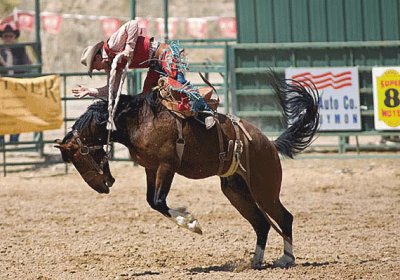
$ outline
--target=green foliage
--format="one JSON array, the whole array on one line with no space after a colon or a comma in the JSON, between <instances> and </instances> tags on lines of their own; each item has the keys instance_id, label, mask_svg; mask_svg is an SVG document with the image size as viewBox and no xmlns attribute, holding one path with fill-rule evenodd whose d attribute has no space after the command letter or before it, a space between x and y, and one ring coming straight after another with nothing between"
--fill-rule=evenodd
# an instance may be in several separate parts
<instances>
[{"instance_id":1,"label":"green foliage","mask_svg":"<svg viewBox=\"0 0 400 280\"><path fill-rule=\"evenodd\" d=\"M0 18L6 16L12 12L12 10L20 4L20 0L0 0Z\"/></svg>"}]
</instances>

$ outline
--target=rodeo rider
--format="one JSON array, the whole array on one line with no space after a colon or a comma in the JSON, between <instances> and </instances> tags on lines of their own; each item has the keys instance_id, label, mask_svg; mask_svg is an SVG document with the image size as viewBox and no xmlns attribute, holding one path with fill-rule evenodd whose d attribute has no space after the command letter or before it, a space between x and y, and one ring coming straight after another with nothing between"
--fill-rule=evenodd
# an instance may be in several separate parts
<instances>
[{"instance_id":1,"label":"rodeo rider","mask_svg":"<svg viewBox=\"0 0 400 280\"><path fill-rule=\"evenodd\" d=\"M83 52L81 58L81 63L88 68L88 73L91 78L93 69L100 71L103 70L107 73L107 85L97 88L88 88L80 85L72 90L75 97L82 98L88 95L94 97L108 97L109 82L111 67L114 58L117 54L122 53L122 59L118 62L116 72L114 90L115 95L120 85L123 70L129 61L128 69L149 68L144 83L142 94L151 92L153 87L157 86L158 81L160 77L165 76L172 78L183 85L188 84L182 72L176 64L179 59L180 53L171 55L171 46L165 43L156 42L153 37L149 37L145 35L145 30L139 27L137 20L131 20L124 24L114 33L110 37L107 41L101 41L91 46L86 47ZM194 111L212 112L202 97L197 93L197 98L196 106L192 105L191 110ZM211 128L215 123L213 116L207 116L204 121L207 129ZM166 56L172 56L172 63L168 64Z\"/></svg>"}]
</instances>

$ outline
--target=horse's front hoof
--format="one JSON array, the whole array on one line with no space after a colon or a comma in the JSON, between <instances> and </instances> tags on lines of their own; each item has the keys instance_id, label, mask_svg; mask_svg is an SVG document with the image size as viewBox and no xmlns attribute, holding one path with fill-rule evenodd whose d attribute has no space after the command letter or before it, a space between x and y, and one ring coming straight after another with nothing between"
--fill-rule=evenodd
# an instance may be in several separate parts
<instances>
[{"instance_id":1,"label":"horse's front hoof","mask_svg":"<svg viewBox=\"0 0 400 280\"><path fill-rule=\"evenodd\" d=\"M169 212L171 216L171 219L179 226L187 229L193 232L198 234L202 234L202 230L200 225L196 218L185 209L187 208L177 208L175 209L170 209Z\"/></svg>"},{"instance_id":2,"label":"horse's front hoof","mask_svg":"<svg viewBox=\"0 0 400 280\"><path fill-rule=\"evenodd\" d=\"M295 259L289 256L284 254L284 255L275 261L273 263L273 267L283 268L287 268L295 265Z\"/></svg>"},{"instance_id":3,"label":"horse's front hoof","mask_svg":"<svg viewBox=\"0 0 400 280\"><path fill-rule=\"evenodd\" d=\"M200 225L198 221L196 220L194 220L190 222L187 225L188 229L193 232L198 234L202 235L202 230Z\"/></svg>"}]
</instances>

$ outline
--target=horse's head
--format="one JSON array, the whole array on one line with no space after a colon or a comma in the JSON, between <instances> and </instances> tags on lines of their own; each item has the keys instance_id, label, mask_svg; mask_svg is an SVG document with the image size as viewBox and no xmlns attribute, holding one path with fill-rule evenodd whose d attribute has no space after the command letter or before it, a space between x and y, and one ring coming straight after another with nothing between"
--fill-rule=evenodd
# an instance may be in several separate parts
<instances>
[{"instance_id":1,"label":"horse's head","mask_svg":"<svg viewBox=\"0 0 400 280\"><path fill-rule=\"evenodd\" d=\"M86 183L95 190L100 193L109 193L109 189L113 184L115 180L111 174L109 167L107 154L103 148L103 145L88 144L85 138L80 136L79 132L76 130L71 131L73 132L68 133L62 141L58 139L55 141L58 145L54 146L60 149L64 162L72 162Z\"/></svg>"}]
</instances>

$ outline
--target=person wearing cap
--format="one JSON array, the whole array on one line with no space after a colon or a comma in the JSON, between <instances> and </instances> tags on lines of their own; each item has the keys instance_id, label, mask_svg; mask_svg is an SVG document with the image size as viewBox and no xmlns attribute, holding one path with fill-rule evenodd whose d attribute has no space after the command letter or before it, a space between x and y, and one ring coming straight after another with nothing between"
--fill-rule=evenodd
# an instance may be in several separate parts
<instances>
[{"instance_id":1,"label":"person wearing cap","mask_svg":"<svg viewBox=\"0 0 400 280\"><path fill-rule=\"evenodd\" d=\"M15 48L7 47L17 43L17 40L20 35L20 31L14 23L11 22L4 25L0 30L0 36L5 46L0 48L0 67L11 67L17 65L25 65L32 64L26 52L25 47L13 47ZM10 75L26 73L28 71L20 69L21 70L6 70L0 71L0 76L5 75L10 76ZM10 143L17 143L19 138L19 134L10 135ZM4 136L0 136L0 142L4 142Z\"/></svg>"},{"instance_id":2,"label":"person wearing cap","mask_svg":"<svg viewBox=\"0 0 400 280\"><path fill-rule=\"evenodd\" d=\"M94 70L104 70L107 75L107 85L97 88L90 88L80 85L76 88L72 89L74 96L80 98L87 96L98 97L108 97L109 91L109 83L112 61L118 54L122 54L122 58L118 62L116 70L113 92L116 94L120 84L123 71L128 63L128 69L149 68L143 86L142 94L151 92L153 87L157 86L159 78L163 76L167 76L177 81L183 85L188 85L182 71L188 66L181 58L182 51L176 46L169 45L165 43L156 42L153 38L145 35L145 30L139 27L137 20L131 20L121 26L107 41L101 41L91 46L86 47L81 56L81 63L88 68L88 73L91 78ZM197 99L196 110L213 113L199 93ZM208 121L210 127L215 123L210 118Z\"/></svg>"}]
</instances>

